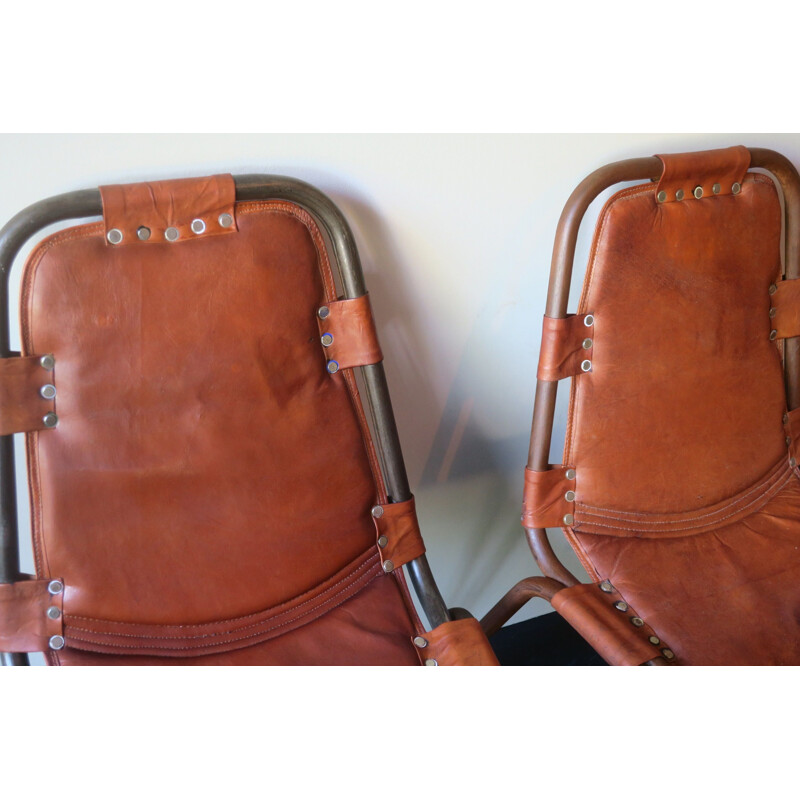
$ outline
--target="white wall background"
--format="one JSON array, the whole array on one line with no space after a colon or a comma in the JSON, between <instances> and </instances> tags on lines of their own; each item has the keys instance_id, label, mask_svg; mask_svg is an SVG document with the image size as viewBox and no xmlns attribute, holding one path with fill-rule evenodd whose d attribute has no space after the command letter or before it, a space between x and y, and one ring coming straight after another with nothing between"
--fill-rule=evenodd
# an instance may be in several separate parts
<instances>
[{"instance_id":1,"label":"white wall background","mask_svg":"<svg viewBox=\"0 0 800 800\"><path fill-rule=\"evenodd\" d=\"M479 618L518 580L537 572L519 524L523 470L526 460L541 326L553 238L560 210L575 185L594 168L622 158L742 144L778 149L800 167L800 134L450 135L203 135L2 135L0 143L0 222L41 198L101 184L196 176L218 172L283 174L306 180L324 191L340 206L354 230L373 302L400 434L433 571L448 604L466 606ZM565 424L566 383L560 391L552 460L559 462ZM575 276L582 275L591 231L584 227ZM579 575L577 561L557 533L556 550ZM515 617L515 622L550 609L537 600ZM26 493L21 495L21 525L28 526ZM33 570L29 549L24 567Z\"/></svg>"}]
</instances>

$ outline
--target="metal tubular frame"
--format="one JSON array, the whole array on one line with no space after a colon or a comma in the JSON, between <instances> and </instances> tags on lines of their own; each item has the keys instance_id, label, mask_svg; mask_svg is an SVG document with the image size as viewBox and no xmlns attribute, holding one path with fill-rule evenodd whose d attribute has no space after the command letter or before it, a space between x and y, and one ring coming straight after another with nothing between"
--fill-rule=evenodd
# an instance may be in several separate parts
<instances>
[{"instance_id":1,"label":"metal tubular frame","mask_svg":"<svg viewBox=\"0 0 800 800\"><path fill-rule=\"evenodd\" d=\"M284 200L301 206L311 214L327 236L341 279L345 297L353 300L367 292L354 236L346 220L336 205L322 192L305 182L282 176L249 174L234 177L237 201ZM0 358L14 355L10 348L9 297L9 277L15 259L26 241L46 227L63 221L102 216L102 200L98 189L66 193L33 204L14 216L0 231ZM410 499L411 494L383 366L383 363L361 367L373 421L374 433L387 491L393 503ZM19 541L13 435L0 436L0 584L22 579L19 562ZM406 565L410 580L431 628L450 620L450 615L437 587L425 555ZM0 665L23 665L29 663L27 654L0 653Z\"/></svg>"}]
</instances>

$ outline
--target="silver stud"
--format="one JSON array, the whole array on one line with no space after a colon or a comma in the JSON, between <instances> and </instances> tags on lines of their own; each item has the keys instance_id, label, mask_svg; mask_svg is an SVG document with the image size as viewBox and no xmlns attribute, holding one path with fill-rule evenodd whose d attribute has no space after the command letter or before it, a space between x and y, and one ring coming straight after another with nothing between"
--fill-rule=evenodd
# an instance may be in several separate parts
<instances>
[{"instance_id":1,"label":"silver stud","mask_svg":"<svg viewBox=\"0 0 800 800\"><path fill-rule=\"evenodd\" d=\"M682 201L685 195L684 190L680 189L679 188L676 192L676 200L678 201Z\"/></svg>"},{"instance_id":2,"label":"silver stud","mask_svg":"<svg viewBox=\"0 0 800 800\"><path fill-rule=\"evenodd\" d=\"M165 231L164 235L166 240L172 242L177 241L180 235L178 229L174 227L168 227Z\"/></svg>"},{"instance_id":3,"label":"silver stud","mask_svg":"<svg viewBox=\"0 0 800 800\"><path fill-rule=\"evenodd\" d=\"M424 638L420 636L414 638L413 642L417 647L422 648L426 647L428 645L428 641Z\"/></svg>"},{"instance_id":4,"label":"silver stud","mask_svg":"<svg viewBox=\"0 0 800 800\"><path fill-rule=\"evenodd\" d=\"M324 347L329 347L333 342L333 336L329 333L324 333L321 338L321 342Z\"/></svg>"},{"instance_id":5,"label":"silver stud","mask_svg":"<svg viewBox=\"0 0 800 800\"><path fill-rule=\"evenodd\" d=\"M592 367L592 362L589 360L585 360L581 362L581 369L583 372L587 372L591 371Z\"/></svg>"},{"instance_id":6,"label":"silver stud","mask_svg":"<svg viewBox=\"0 0 800 800\"><path fill-rule=\"evenodd\" d=\"M113 245L117 245L123 241L123 233L119 229L113 228L108 231L107 236L107 240Z\"/></svg>"},{"instance_id":7,"label":"silver stud","mask_svg":"<svg viewBox=\"0 0 800 800\"><path fill-rule=\"evenodd\" d=\"M631 619L631 623L636 627L641 627L644 625L644 621L641 618L637 617L632 617Z\"/></svg>"},{"instance_id":8,"label":"silver stud","mask_svg":"<svg viewBox=\"0 0 800 800\"><path fill-rule=\"evenodd\" d=\"M675 654L674 653L671 649L667 648L663 648L662 651L663 654L666 658L671 660L675 658Z\"/></svg>"},{"instance_id":9,"label":"silver stud","mask_svg":"<svg viewBox=\"0 0 800 800\"><path fill-rule=\"evenodd\" d=\"M605 580L599 584L599 588L605 593L613 593L614 589L613 585L609 581Z\"/></svg>"},{"instance_id":10,"label":"silver stud","mask_svg":"<svg viewBox=\"0 0 800 800\"><path fill-rule=\"evenodd\" d=\"M769 318L771 319L775 317L777 312L776 307L775 309L774 307L769 309Z\"/></svg>"},{"instance_id":11,"label":"silver stud","mask_svg":"<svg viewBox=\"0 0 800 800\"><path fill-rule=\"evenodd\" d=\"M667 199L667 195L666 191L662 190L658 192L657 196L657 200L660 204L661 203L665 202Z\"/></svg>"},{"instance_id":12,"label":"silver stud","mask_svg":"<svg viewBox=\"0 0 800 800\"><path fill-rule=\"evenodd\" d=\"M777 285L773 283L774 284L770 284L768 291L769 295L774 295L777 291Z\"/></svg>"},{"instance_id":13,"label":"silver stud","mask_svg":"<svg viewBox=\"0 0 800 800\"><path fill-rule=\"evenodd\" d=\"M789 461L790 466L793 468L795 467L797 463L795 458L793 456Z\"/></svg>"},{"instance_id":14,"label":"silver stud","mask_svg":"<svg viewBox=\"0 0 800 800\"><path fill-rule=\"evenodd\" d=\"M228 213L224 213L219 215L218 220L220 226L224 228L228 228L232 226L234 221L232 215Z\"/></svg>"},{"instance_id":15,"label":"silver stud","mask_svg":"<svg viewBox=\"0 0 800 800\"><path fill-rule=\"evenodd\" d=\"M56 606L50 606L46 612L47 617L54 620L61 618L61 610Z\"/></svg>"},{"instance_id":16,"label":"silver stud","mask_svg":"<svg viewBox=\"0 0 800 800\"><path fill-rule=\"evenodd\" d=\"M51 595L55 595L59 594L63 591L64 587L63 583L58 580L51 580L48 585L48 591Z\"/></svg>"},{"instance_id":17,"label":"silver stud","mask_svg":"<svg viewBox=\"0 0 800 800\"><path fill-rule=\"evenodd\" d=\"M326 319L330 314L330 310L327 306L323 306L318 309L317 314L320 319Z\"/></svg>"},{"instance_id":18,"label":"silver stud","mask_svg":"<svg viewBox=\"0 0 800 800\"><path fill-rule=\"evenodd\" d=\"M139 240L144 241L148 241L151 235L151 231L148 227L144 226L140 226L137 230L137 236Z\"/></svg>"},{"instance_id":19,"label":"silver stud","mask_svg":"<svg viewBox=\"0 0 800 800\"><path fill-rule=\"evenodd\" d=\"M563 523L567 526L572 526L574 523L574 516L571 514L565 514L563 517Z\"/></svg>"},{"instance_id":20,"label":"silver stud","mask_svg":"<svg viewBox=\"0 0 800 800\"><path fill-rule=\"evenodd\" d=\"M63 636L57 635L53 635L49 640L49 645L52 650L59 650L64 648L65 644L65 640Z\"/></svg>"},{"instance_id":21,"label":"silver stud","mask_svg":"<svg viewBox=\"0 0 800 800\"><path fill-rule=\"evenodd\" d=\"M693 193L694 197L698 199L702 198L703 194L703 190L701 186L697 186L693 191Z\"/></svg>"},{"instance_id":22,"label":"silver stud","mask_svg":"<svg viewBox=\"0 0 800 800\"><path fill-rule=\"evenodd\" d=\"M378 538L377 543L378 547L382 549L385 548L388 543L388 538L384 535L382 535Z\"/></svg>"},{"instance_id":23,"label":"silver stud","mask_svg":"<svg viewBox=\"0 0 800 800\"><path fill-rule=\"evenodd\" d=\"M653 635L649 637L649 641L654 645L659 645L660 641L659 637Z\"/></svg>"},{"instance_id":24,"label":"silver stud","mask_svg":"<svg viewBox=\"0 0 800 800\"><path fill-rule=\"evenodd\" d=\"M591 338L587 338L583 340L582 345L583 349L587 350L591 348L593 344L593 342Z\"/></svg>"},{"instance_id":25,"label":"silver stud","mask_svg":"<svg viewBox=\"0 0 800 800\"><path fill-rule=\"evenodd\" d=\"M782 418L782 421L785 426L789 421L789 419L788 414L785 413Z\"/></svg>"},{"instance_id":26,"label":"silver stud","mask_svg":"<svg viewBox=\"0 0 800 800\"><path fill-rule=\"evenodd\" d=\"M46 428L55 428L58 422L58 416L54 413L50 412L44 416L42 421Z\"/></svg>"},{"instance_id":27,"label":"silver stud","mask_svg":"<svg viewBox=\"0 0 800 800\"><path fill-rule=\"evenodd\" d=\"M629 608L628 604L624 601L620 600L615 603L614 606L616 609L622 612L626 612Z\"/></svg>"},{"instance_id":28,"label":"silver stud","mask_svg":"<svg viewBox=\"0 0 800 800\"><path fill-rule=\"evenodd\" d=\"M576 477L576 470L571 468L566 470L565 475L566 479L570 480L574 480Z\"/></svg>"},{"instance_id":29,"label":"silver stud","mask_svg":"<svg viewBox=\"0 0 800 800\"><path fill-rule=\"evenodd\" d=\"M589 327L593 326L594 322L594 318L592 314L589 314L584 317L584 325L588 327Z\"/></svg>"},{"instance_id":30,"label":"silver stud","mask_svg":"<svg viewBox=\"0 0 800 800\"><path fill-rule=\"evenodd\" d=\"M438 661L434 659L427 659L425 662L425 666L438 666Z\"/></svg>"},{"instance_id":31,"label":"silver stud","mask_svg":"<svg viewBox=\"0 0 800 800\"><path fill-rule=\"evenodd\" d=\"M786 445L789 446L791 445L791 441L792 441L790 437L786 437L785 440Z\"/></svg>"},{"instance_id":32,"label":"silver stud","mask_svg":"<svg viewBox=\"0 0 800 800\"><path fill-rule=\"evenodd\" d=\"M741 184L737 182L733 183L731 191L735 195L739 194L741 190Z\"/></svg>"},{"instance_id":33,"label":"silver stud","mask_svg":"<svg viewBox=\"0 0 800 800\"><path fill-rule=\"evenodd\" d=\"M715 195L719 194L721 190L721 186L719 183L715 183L712 187L712 191Z\"/></svg>"},{"instance_id":34,"label":"silver stud","mask_svg":"<svg viewBox=\"0 0 800 800\"><path fill-rule=\"evenodd\" d=\"M202 219L198 218L192 221L190 226L193 233L198 234L203 234L206 230L206 223Z\"/></svg>"},{"instance_id":35,"label":"silver stud","mask_svg":"<svg viewBox=\"0 0 800 800\"><path fill-rule=\"evenodd\" d=\"M334 374L339 371L339 365L337 361L333 360L329 360L326 366L327 370L330 374Z\"/></svg>"},{"instance_id":36,"label":"silver stud","mask_svg":"<svg viewBox=\"0 0 800 800\"><path fill-rule=\"evenodd\" d=\"M393 571L394 569L394 565L392 561L391 560L387 560L383 562L383 569L385 573L389 573Z\"/></svg>"},{"instance_id":37,"label":"silver stud","mask_svg":"<svg viewBox=\"0 0 800 800\"><path fill-rule=\"evenodd\" d=\"M52 371L55 365L55 359L53 355L47 355L41 356L40 361L41 367L48 371Z\"/></svg>"},{"instance_id":38,"label":"silver stud","mask_svg":"<svg viewBox=\"0 0 800 800\"><path fill-rule=\"evenodd\" d=\"M378 518L382 517L384 513L384 509L381 505L377 505L371 508L371 513L374 518Z\"/></svg>"},{"instance_id":39,"label":"silver stud","mask_svg":"<svg viewBox=\"0 0 800 800\"><path fill-rule=\"evenodd\" d=\"M774 329L770 331L769 338L770 341L774 341L777 337L777 330Z\"/></svg>"},{"instance_id":40,"label":"silver stud","mask_svg":"<svg viewBox=\"0 0 800 800\"><path fill-rule=\"evenodd\" d=\"M40 395L45 399L51 399L55 398L56 394L56 389L54 385L50 384L46 384L40 388Z\"/></svg>"},{"instance_id":41,"label":"silver stud","mask_svg":"<svg viewBox=\"0 0 800 800\"><path fill-rule=\"evenodd\" d=\"M567 502L573 502L575 499L575 492L571 490L570 490L566 492L564 497Z\"/></svg>"}]
</instances>

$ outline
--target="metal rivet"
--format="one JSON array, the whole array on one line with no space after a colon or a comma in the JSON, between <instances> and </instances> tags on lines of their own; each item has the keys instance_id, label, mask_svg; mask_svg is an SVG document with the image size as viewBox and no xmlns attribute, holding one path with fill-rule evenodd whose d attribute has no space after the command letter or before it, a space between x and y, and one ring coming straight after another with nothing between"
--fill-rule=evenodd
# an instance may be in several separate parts
<instances>
[{"instance_id":1,"label":"metal rivet","mask_svg":"<svg viewBox=\"0 0 800 800\"><path fill-rule=\"evenodd\" d=\"M55 359L53 355L45 355L40 358L40 364L45 370L50 371L54 369L55 363Z\"/></svg>"},{"instance_id":2,"label":"metal rivet","mask_svg":"<svg viewBox=\"0 0 800 800\"><path fill-rule=\"evenodd\" d=\"M667 199L667 195L666 191L662 190L658 192L657 196L657 200L660 204L661 203L665 202Z\"/></svg>"},{"instance_id":3,"label":"metal rivet","mask_svg":"<svg viewBox=\"0 0 800 800\"><path fill-rule=\"evenodd\" d=\"M567 469L565 475L566 479L570 480L574 480L576 476L576 472L575 469Z\"/></svg>"},{"instance_id":4,"label":"metal rivet","mask_svg":"<svg viewBox=\"0 0 800 800\"><path fill-rule=\"evenodd\" d=\"M644 621L641 618L637 617L632 617L631 619L631 623L636 627L641 627L644 625Z\"/></svg>"},{"instance_id":5,"label":"metal rivet","mask_svg":"<svg viewBox=\"0 0 800 800\"><path fill-rule=\"evenodd\" d=\"M788 414L785 413L782 418L782 421L784 425L788 423L789 419Z\"/></svg>"},{"instance_id":6,"label":"metal rivet","mask_svg":"<svg viewBox=\"0 0 800 800\"><path fill-rule=\"evenodd\" d=\"M50 412L43 417L43 424L48 428L52 428L56 426L58 422L58 416L54 413Z\"/></svg>"},{"instance_id":7,"label":"metal rivet","mask_svg":"<svg viewBox=\"0 0 800 800\"><path fill-rule=\"evenodd\" d=\"M144 241L148 241L151 235L151 231L148 227L144 226L140 226L137 230L137 236L139 240Z\"/></svg>"},{"instance_id":8,"label":"metal rivet","mask_svg":"<svg viewBox=\"0 0 800 800\"><path fill-rule=\"evenodd\" d=\"M326 366L327 370L330 374L335 374L339 369L339 363L333 360L328 361Z\"/></svg>"},{"instance_id":9,"label":"metal rivet","mask_svg":"<svg viewBox=\"0 0 800 800\"><path fill-rule=\"evenodd\" d=\"M683 200L683 199L685 195L684 190L680 189L679 188L676 192L676 200L679 201Z\"/></svg>"},{"instance_id":10,"label":"metal rivet","mask_svg":"<svg viewBox=\"0 0 800 800\"><path fill-rule=\"evenodd\" d=\"M55 650L59 650L64 648L65 644L65 640L63 636L57 635L53 635L49 640L49 645L51 649Z\"/></svg>"},{"instance_id":11,"label":"metal rivet","mask_svg":"<svg viewBox=\"0 0 800 800\"><path fill-rule=\"evenodd\" d=\"M123 233L118 229L114 228L109 230L107 234L107 239L111 244L116 245L123 241Z\"/></svg>"},{"instance_id":12,"label":"metal rivet","mask_svg":"<svg viewBox=\"0 0 800 800\"><path fill-rule=\"evenodd\" d=\"M321 338L321 342L323 346L328 347L333 343L333 336L329 333L324 333Z\"/></svg>"},{"instance_id":13,"label":"metal rivet","mask_svg":"<svg viewBox=\"0 0 800 800\"><path fill-rule=\"evenodd\" d=\"M427 659L425 662L425 666L438 666L438 661L434 659Z\"/></svg>"},{"instance_id":14,"label":"metal rivet","mask_svg":"<svg viewBox=\"0 0 800 800\"><path fill-rule=\"evenodd\" d=\"M593 342L591 338L587 338L583 340L582 345L583 349L587 350L591 348L593 343Z\"/></svg>"},{"instance_id":15,"label":"metal rivet","mask_svg":"<svg viewBox=\"0 0 800 800\"><path fill-rule=\"evenodd\" d=\"M719 183L715 183L712 187L712 191L715 195L719 194L721 190L721 186Z\"/></svg>"},{"instance_id":16,"label":"metal rivet","mask_svg":"<svg viewBox=\"0 0 800 800\"><path fill-rule=\"evenodd\" d=\"M58 580L51 580L48 585L48 591L51 595L55 595L59 594L63 591L64 587L62 582Z\"/></svg>"},{"instance_id":17,"label":"metal rivet","mask_svg":"<svg viewBox=\"0 0 800 800\"><path fill-rule=\"evenodd\" d=\"M222 213L218 218L219 225L224 228L232 227L234 221L232 215L227 213Z\"/></svg>"},{"instance_id":18,"label":"metal rivet","mask_svg":"<svg viewBox=\"0 0 800 800\"><path fill-rule=\"evenodd\" d=\"M662 652L665 657L670 660L675 658L675 654L672 650L668 648L663 648Z\"/></svg>"},{"instance_id":19,"label":"metal rivet","mask_svg":"<svg viewBox=\"0 0 800 800\"><path fill-rule=\"evenodd\" d=\"M694 197L698 199L702 198L703 194L703 190L701 186L697 186L693 191L693 193Z\"/></svg>"},{"instance_id":20,"label":"metal rivet","mask_svg":"<svg viewBox=\"0 0 800 800\"><path fill-rule=\"evenodd\" d=\"M609 581L605 580L599 584L599 588L605 593L613 593L614 589L613 585Z\"/></svg>"},{"instance_id":21,"label":"metal rivet","mask_svg":"<svg viewBox=\"0 0 800 800\"><path fill-rule=\"evenodd\" d=\"M565 514L563 517L563 523L567 526L572 526L574 523L574 516L571 514Z\"/></svg>"},{"instance_id":22,"label":"metal rivet","mask_svg":"<svg viewBox=\"0 0 800 800\"><path fill-rule=\"evenodd\" d=\"M776 315L777 310L774 307L769 309L769 318L773 319Z\"/></svg>"},{"instance_id":23,"label":"metal rivet","mask_svg":"<svg viewBox=\"0 0 800 800\"><path fill-rule=\"evenodd\" d=\"M46 384L40 388L40 395L44 398L49 400L55 398L56 394L56 389L54 385L50 384Z\"/></svg>"},{"instance_id":24,"label":"metal rivet","mask_svg":"<svg viewBox=\"0 0 800 800\"><path fill-rule=\"evenodd\" d=\"M564 497L567 502L573 502L575 499L575 492L571 490L570 490L566 492Z\"/></svg>"},{"instance_id":25,"label":"metal rivet","mask_svg":"<svg viewBox=\"0 0 800 800\"><path fill-rule=\"evenodd\" d=\"M591 371L592 367L592 362L589 360L585 360L581 362L581 369L583 372L587 372Z\"/></svg>"},{"instance_id":26,"label":"metal rivet","mask_svg":"<svg viewBox=\"0 0 800 800\"><path fill-rule=\"evenodd\" d=\"M388 538L384 535L383 535L378 538L377 543L378 547L382 549L385 548L388 543Z\"/></svg>"},{"instance_id":27,"label":"metal rivet","mask_svg":"<svg viewBox=\"0 0 800 800\"><path fill-rule=\"evenodd\" d=\"M655 645L660 645L660 640L658 636L653 635L649 637L650 644L651 643Z\"/></svg>"},{"instance_id":28,"label":"metal rivet","mask_svg":"<svg viewBox=\"0 0 800 800\"><path fill-rule=\"evenodd\" d=\"M626 602L621 600L622 601L618 601L613 605L616 609L622 612L626 612L629 607Z\"/></svg>"},{"instance_id":29,"label":"metal rivet","mask_svg":"<svg viewBox=\"0 0 800 800\"><path fill-rule=\"evenodd\" d=\"M584 325L588 327L589 327L593 326L594 322L594 318L592 314L589 314L584 317Z\"/></svg>"},{"instance_id":30,"label":"metal rivet","mask_svg":"<svg viewBox=\"0 0 800 800\"><path fill-rule=\"evenodd\" d=\"M384 509L381 505L377 505L371 508L371 513L374 518L378 518L382 517L384 513Z\"/></svg>"},{"instance_id":31,"label":"metal rivet","mask_svg":"<svg viewBox=\"0 0 800 800\"><path fill-rule=\"evenodd\" d=\"M774 341L777 337L777 330L774 329L770 331L769 338L770 341Z\"/></svg>"},{"instance_id":32,"label":"metal rivet","mask_svg":"<svg viewBox=\"0 0 800 800\"><path fill-rule=\"evenodd\" d=\"M736 195L741 191L741 187L740 183L736 182L734 182L731 190L734 195Z\"/></svg>"},{"instance_id":33,"label":"metal rivet","mask_svg":"<svg viewBox=\"0 0 800 800\"><path fill-rule=\"evenodd\" d=\"M790 437L786 437L785 440L786 445L789 446L791 445L791 441L792 441Z\"/></svg>"},{"instance_id":34,"label":"metal rivet","mask_svg":"<svg viewBox=\"0 0 800 800\"><path fill-rule=\"evenodd\" d=\"M166 240L172 242L177 241L180 235L178 229L174 227L168 227L165 231L164 235Z\"/></svg>"},{"instance_id":35,"label":"metal rivet","mask_svg":"<svg viewBox=\"0 0 800 800\"><path fill-rule=\"evenodd\" d=\"M330 314L330 310L327 306L323 306L317 310L317 314L320 319L326 319Z\"/></svg>"},{"instance_id":36,"label":"metal rivet","mask_svg":"<svg viewBox=\"0 0 800 800\"><path fill-rule=\"evenodd\" d=\"M422 648L426 647L428 645L428 641L424 638L420 636L414 638L413 642L417 647Z\"/></svg>"},{"instance_id":37,"label":"metal rivet","mask_svg":"<svg viewBox=\"0 0 800 800\"><path fill-rule=\"evenodd\" d=\"M384 572L389 573L393 571L394 569L394 565L392 561L391 560L387 560L383 562L383 568Z\"/></svg>"},{"instance_id":38,"label":"metal rivet","mask_svg":"<svg viewBox=\"0 0 800 800\"><path fill-rule=\"evenodd\" d=\"M777 285L773 283L774 284L770 284L768 291L769 295L774 295L777 291Z\"/></svg>"},{"instance_id":39,"label":"metal rivet","mask_svg":"<svg viewBox=\"0 0 800 800\"><path fill-rule=\"evenodd\" d=\"M48 618L55 620L61 618L61 610L56 606L52 606L47 609L46 614Z\"/></svg>"},{"instance_id":40,"label":"metal rivet","mask_svg":"<svg viewBox=\"0 0 800 800\"><path fill-rule=\"evenodd\" d=\"M198 234L203 234L206 230L206 224L202 219L198 218L191 221L191 229L193 233Z\"/></svg>"},{"instance_id":41,"label":"metal rivet","mask_svg":"<svg viewBox=\"0 0 800 800\"><path fill-rule=\"evenodd\" d=\"M789 461L790 466L793 468L796 466L796 460L793 456Z\"/></svg>"}]
</instances>

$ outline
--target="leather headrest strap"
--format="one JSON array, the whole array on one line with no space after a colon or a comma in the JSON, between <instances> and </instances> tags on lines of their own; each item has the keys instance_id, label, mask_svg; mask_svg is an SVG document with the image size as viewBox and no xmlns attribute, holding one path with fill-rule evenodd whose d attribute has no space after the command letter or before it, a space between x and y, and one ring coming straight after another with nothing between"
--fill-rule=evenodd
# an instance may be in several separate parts
<instances>
[{"instance_id":1,"label":"leather headrest strap","mask_svg":"<svg viewBox=\"0 0 800 800\"><path fill-rule=\"evenodd\" d=\"M739 193L743 179L750 165L750 151L743 146L697 152L666 155L657 155L665 167L656 189L656 197L659 203L666 203L704 199Z\"/></svg>"}]
</instances>

